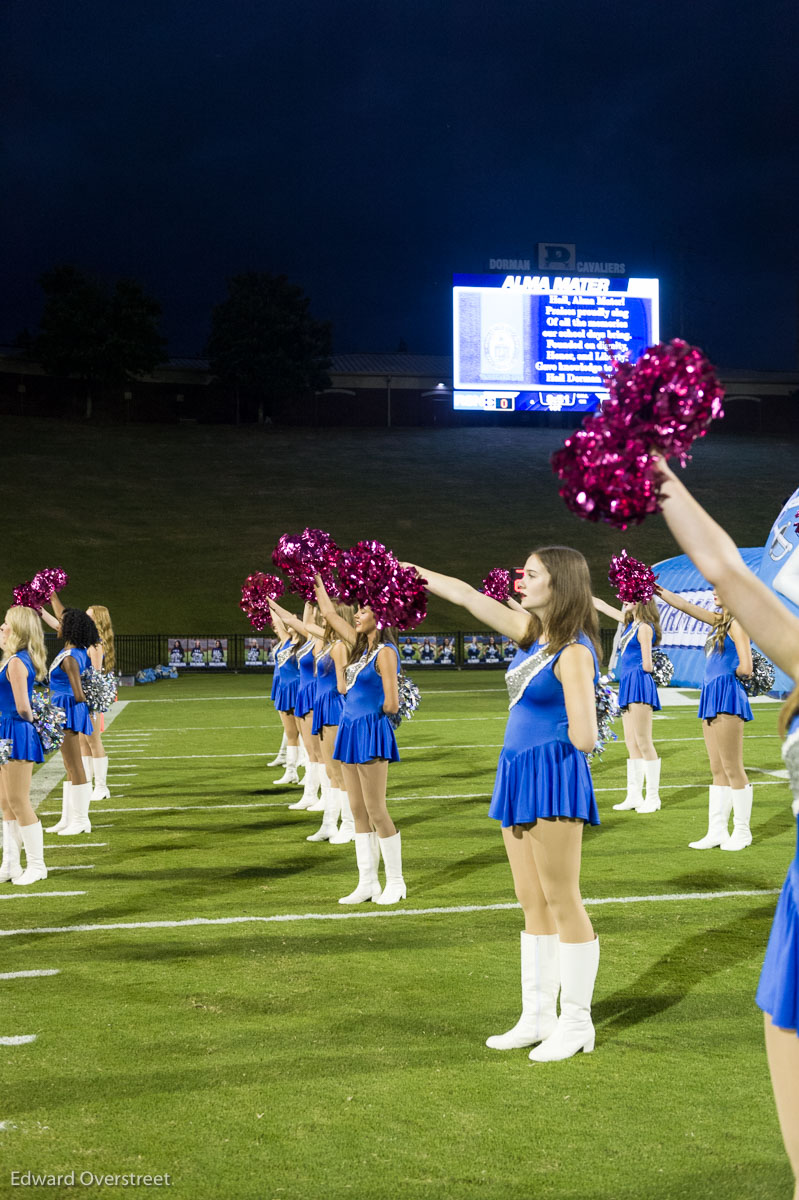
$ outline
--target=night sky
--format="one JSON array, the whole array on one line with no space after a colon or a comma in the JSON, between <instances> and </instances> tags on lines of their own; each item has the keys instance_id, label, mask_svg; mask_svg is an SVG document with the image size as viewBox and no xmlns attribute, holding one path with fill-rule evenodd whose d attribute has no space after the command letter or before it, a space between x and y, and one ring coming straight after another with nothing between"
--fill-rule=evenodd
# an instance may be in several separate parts
<instances>
[{"instance_id":1,"label":"night sky","mask_svg":"<svg viewBox=\"0 0 799 1200\"><path fill-rule=\"evenodd\" d=\"M2 28L3 196L0 343L36 325L42 308L38 276L64 260L103 277L134 276L161 302L171 355L201 354L212 305L224 297L227 277L250 269L285 273L310 294L314 315L333 321L336 352L395 350L401 338L414 353L449 353L451 346L451 274L483 270L492 255L533 257L537 241L575 242L579 258L625 261L631 274L660 275L664 285L663 336L683 333L723 366L790 370L797 365L797 287L799 280L797 0L735 5L725 0L619 3L596 0L395 0L295 0L291 3L193 0L7 0Z\"/></svg>"}]
</instances>

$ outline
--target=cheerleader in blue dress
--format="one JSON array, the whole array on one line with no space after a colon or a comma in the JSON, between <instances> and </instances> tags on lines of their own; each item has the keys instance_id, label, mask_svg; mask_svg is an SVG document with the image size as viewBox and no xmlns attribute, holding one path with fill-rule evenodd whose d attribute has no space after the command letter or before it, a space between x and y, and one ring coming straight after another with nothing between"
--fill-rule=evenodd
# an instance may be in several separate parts
<instances>
[{"instance_id":1,"label":"cheerleader in blue dress","mask_svg":"<svg viewBox=\"0 0 799 1200\"><path fill-rule=\"evenodd\" d=\"M586 755L594 748L597 736L595 685L598 678L598 626L587 563L579 551L557 546L539 549L528 558L517 589L522 605L507 607L460 580L417 567L432 593L466 609L473 616L520 646L506 674L511 707L488 815L500 822L517 897L524 912L525 928L521 935L522 1014L516 1025L505 1034L490 1037L485 1044L501 1051L541 1043L528 1056L534 1061L556 1061L595 1048L591 1004L599 957L599 944L581 899L579 880L583 828L600 823Z\"/></svg>"},{"instance_id":2,"label":"cheerleader in blue dress","mask_svg":"<svg viewBox=\"0 0 799 1200\"><path fill-rule=\"evenodd\" d=\"M284 774L272 782L276 785L298 784L299 730L294 711L299 685L299 666L295 658L301 635L288 629L277 614L273 614L273 623L280 641L275 653L275 664L271 694L271 698L282 723L287 742Z\"/></svg>"},{"instance_id":3,"label":"cheerleader in blue dress","mask_svg":"<svg viewBox=\"0 0 799 1200\"><path fill-rule=\"evenodd\" d=\"M688 846L701 850L718 847L727 851L740 851L752 843L750 827L753 793L745 771L743 756L743 736L745 723L752 720L752 711L741 680L753 673L750 636L721 603L715 590L712 597L720 612L712 612L666 589L657 587L657 594L669 605L712 627L705 645L706 663L697 716L703 721L703 732L712 775L709 791L708 833ZM728 826L731 811L733 815L733 832L729 835Z\"/></svg>"},{"instance_id":4,"label":"cheerleader in blue dress","mask_svg":"<svg viewBox=\"0 0 799 1200\"><path fill-rule=\"evenodd\" d=\"M388 764L399 760L396 739L389 715L398 713L400 657L394 631L389 628L378 629L372 607L361 605L355 613L354 628L339 616L319 577L316 576L317 598L322 615L329 624L350 647L345 675L347 689L332 756L339 761L355 824L355 847L359 881L354 891L338 901L344 905L373 901L382 905L394 904L407 896L407 890L403 875L401 835L389 814L386 801ZM377 868L381 856L385 867L385 884L381 892Z\"/></svg>"},{"instance_id":5,"label":"cheerleader in blue dress","mask_svg":"<svg viewBox=\"0 0 799 1200\"><path fill-rule=\"evenodd\" d=\"M33 765L44 761L40 738L33 724L32 695L34 682L46 677L46 653L38 615L33 609L14 605L6 614L0 630L0 740L10 743L8 760L0 769L0 802L3 818L3 855L0 867L0 881L25 886L48 878L43 853L43 830L30 801L30 793ZM19 852L24 844L27 866L22 870Z\"/></svg>"},{"instance_id":6,"label":"cheerleader in blue dress","mask_svg":"<svg viewBox=\"0 0 799 1200\"><path fill-rule=\"evenodd\" d=\"M344 703L346 688L346 668L350 649L325 620L317 658L317 686L313 714L313 733L319 737L327 775L331 783L329 799L320 829L306 840L313 841L329 840L330 844L345 844L353 840L355 835L355 824L344 781L340 763L333 755ZM354 629L354 611L351 606L334 602L334 608L338 617ZM342 822L338 827L339 814Z\"/></svg>"},{"instance_id":7,"label":"cheerleader in blue dress","mask_svg":"<svg viewBox=\"0 0 799 1200\"><path fill-rule=\"evenodd\" d=\"M618 702L622 715L625 742L628 753L627 768L627 792L624 800L612 807L617 810L635 810L640 813L651 813L659 810L661 806L659 791L661 764L653 742L653 713L661 708L653 676L652 648L660 642L662 634L658 609L654 598L646 602L625 603L620 611L594 596L594 604L597 610L620 622L616 670L619 678Z\"/></svg>"},{"instance_id":8,"label":"cheerleader in blue dress","mask_svg":"<svg viewBox=\"0 0 799 1200\"><path fill-rule=\"evenodd\" d=\"M65 642L64 648L51 663L49 674L51 702L65 712L64 736L61 751L67 775L61 820L50 831L55 829L59 836L74 836L91 832L89 809L92 797L92 788L86 777L82 759L79 734L92 735L93 727L80 677L90 665L88 649L100 640L95 622L81 609L65 608L59 618L59 635Z\"/></svg>"},{"instance_id":9,"label":"cheerleader in blue dress","mask_svg":"<svg viewBox=\"0 0 799 1200\"><path fill-rule=\"evenodd\" d=\"M793 795L793 814L799 817L799 620L784 606L773 592L747 569L732 539L703 509L661 459L660 465L664 480L659 497L665 517L674 537L705 578L712 581L726 611L734 611L765 655L790 676L796 685L783 705L778 728L784 737L783 752ZM796 827L796 851L778 901L756 998L764 1013L766 1049L780 1125L795 1179L794 1200L799 1196L799 831Z\"/></svg>"}]
</instances>

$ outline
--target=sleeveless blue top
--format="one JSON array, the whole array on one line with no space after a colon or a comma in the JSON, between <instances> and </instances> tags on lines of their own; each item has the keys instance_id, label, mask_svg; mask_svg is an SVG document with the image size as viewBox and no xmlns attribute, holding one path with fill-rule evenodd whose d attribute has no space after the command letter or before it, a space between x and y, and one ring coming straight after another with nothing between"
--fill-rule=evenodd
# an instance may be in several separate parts
<instances>
[{"instance_id":1,"label":"sleeveless blue top","mask_svg":"<svg viewBox=\"0 0 799 1200\"><path fill-rule=\"evenodd\" d=\"M295 654L291 654L282 666L278 666L276 661L272 692L272 696L276 710L290 712L294 710L299 686L299 666ZM283 650L292 643L289 637L279 649Z\"/></svg>"},{"instance_id":2,"label":"sleeveless blue top","mask_svg":"<svg viewBox=\"0 0 799 1200\"><path fill-rule=\"evenodd\" d=\"M344 704L344 697L338 690L335 664L328 650L317 659L316 670L316 693L314 701L312 733L319 734L325 725L336 727L339 723Z\"/></svg>"},{"instance_id":3,"label":"sleeveless blue top","mask_svg":"<svg viewBox=\"0 0 799 1200\"><path fill-rule=\"evenodd\" d=\"M39 763L45 761L39 736L32 723L19 716L14 698L12 686L8 679L8 668L14 657L23 664L27 673L27 697L31 703L35 676L35 669L27 649L17 652L0 671L0 739L11 741L10 759L25 760Z\"/></svg>"},{"instance_id":4,"label":"sleeveless blue top","mask_svg":"<svg viewBox=\"0 0 799 1200\"><path fill-rule=\"evenodd\" d=\"M732 638L727 634L721 651L714 647L707 655L698 713L700 719L713 719L720 713L732 714L746 721L753 720L750 704L741 682L735 673L740 660Z\"/></svg>"},{"instance_id":5,"label":"sleeveless blue top","mask_svg":"<svg viewBox=\"0 0 799 1200\"><path fill-rule=\"evenodd\" d=\"M630 703L642 703L650 705L654 711L659 711L661 707L653 678L651 672L644 671L642 663L642 650L637 631L628 641L619 660L619 678L620 682L618 698L619 707L625 709ZM653 634L653 647L655 630L654 625L650 624Z\"/></svg>"},{"instance_id":6,"label":"sleeveless blue top","mask_svg":"<svg viewBox=\"0 0 799 1200\"><path fill-rule=\"evenodd\" d=\"M315 696L316 683L315 674L315 660L313 650L313 644L306 642L300 649L310 646L302 655L297 657L299 672L299 683L295 706L295 716L304 716L312 710Z\"/></svg>"},{"instance_id":7,"label":"sleeveless blue top","mask_svg":"<svg viewBox=\"0 0 799 1200\"><path fill-rule=\"evenodd\" d=\"M756 1002L761 1009L771 1015L773 1024L780 1028L799 1032L799 713L792 718L783 747L783 756L787 767L792 791L797 836L795 854L779 897L756 995Z\"/></svg>"},{"instance_id":8,"label":"sleeveless blue top","mask_svg":"<svg viewBox=\"0 0 799 1200\"><path fill-rule=\"evenodd\" d=\"M87 704L83 702L77 703L68 676L60 664L51 668L49 676L51 702L65 711L65 729L90 735L94 732ZM63 656L72 658L76 661L80 675L86 671L90 664L87 650L80 648L72 648Z\"/></svg>"},{"instance_id":9,"label":"sleeveless blue top","mask_svg":"<svg viewBox=\"0 0 799 1200\"><path fill-rule=\"evenodd\" d=\"M384 758L390 761L399 761L399 756L394 729L382 709L384 697L383 680L376 670L376 657L360 671L345 698L334 749L333 757L345 763L364 763L376 758ZM384 643L396 656L396 670L400 674L400 660L396 647L389 643Z\"/></svg>"},{"instance_id":10,"label":"sleeveless blue top","mask_svg":"<svg viewBox=\"0 0 799 1200\"><path fill-rule=\"evenodd\" d=\"M563 688L554 671L562 650L530 680L520 698L510 709L488 816L501 821L504 828L519 824L533 824L540 818L568 817L599 825L599 817L587 756L572 744L568 737L568 723ZM518 650L507 670L517 668L540 649L537 641L527 650ZM599 673L595 650L589 638L581 633L576 641L590 649L594 665L594 682L598 681Z\"/></svg>"}]
</instances>

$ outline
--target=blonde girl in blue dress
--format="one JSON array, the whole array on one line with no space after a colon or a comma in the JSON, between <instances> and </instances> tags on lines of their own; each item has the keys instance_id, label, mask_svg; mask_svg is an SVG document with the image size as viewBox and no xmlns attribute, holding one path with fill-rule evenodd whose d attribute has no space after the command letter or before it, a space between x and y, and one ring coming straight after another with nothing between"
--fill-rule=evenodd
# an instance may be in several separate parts
<instances>
[{"instance_id":1,"label":"blonde girl in blue dress","mask_svg":"<svg viewBox=\"0 0 799 1200\"><path fill-rule=\"evenodd\" d=\"M702 850L718 847L726 851L739 851L751 844L752 787L746 774L743 758L744 723L752 720L751 708L741 680L751 674L753 669L750 637L742 626L722 604L717 592L712 593L719 612L711 612L664 588L656 587L657 594L669 605L712 627L705 646L706 662L698 713L702 726L712 776L708 804L708 831L702 838L689 844L690 848ZM733 815L733 833L727 831L731 811Z\"/></svg>"},{"instance_id":2,"label":"blonde girl in blue dress","mask_svg":"<svg viewBox=\"0 0 799 1200\"><path fill-rule=\"evenodd\" d=\"M599 944L580 896L580 865L584 825L600 823L587 758L597 739L595 684L598 678L598 626L587 563L580 553L564 546L541 548L528 557L517 589L522 607L504 605L458 579L417 567L432 593L463 608L482 623L520 646L507 672L510 709L489 815L500 821L516 894L525 916L521 938L522 1015L508 1032L488 1038L486 1045L495 1050L509 1050L541 1043L528 1056L536 1062L560 1060L595 1047L590 1005L599 961Z\"/></svg>"},{"instance_id":3,"label":"blonde girl in blue dress","mask_svg":"<svg viewBox=\"0 0 799 1200\"><path fill-rule=\"evenodd\" d=\"M766 1050L782 1134L795 1179L794 1200L799 1200L799 621L762 582L747 569L733 540L704 510L661 459L664 481L660 495L662 510L672 534L703 576L713 583L725 611L733 611L767 657L791 677L795 684L780 713L779 729L784 738L783 751L793 795L792 811L796 820L796 851L778 902L755 1002L764 1012Z\"/></svg>"},{"instance_id":4,"label":"blonde girl in blue dress","mask_svg":"<svg viewBox=\"0 0 799 1200\"><path fill-rule=\"evenodd\" d=\"M0 768L0 802L3 818L3 859L0 868L0 881L25 886L47 878L43 847L43 830L29 799L33 767L44 760L40 739L33 725L32 694L34 682L46 678L46 653L38 614L33 609L14 605L6 614L0 632L0 738L10 742L10 760ZM23 871L20 860L20 849L24 845L27 865Z\"/></svg>"}]
</instances>

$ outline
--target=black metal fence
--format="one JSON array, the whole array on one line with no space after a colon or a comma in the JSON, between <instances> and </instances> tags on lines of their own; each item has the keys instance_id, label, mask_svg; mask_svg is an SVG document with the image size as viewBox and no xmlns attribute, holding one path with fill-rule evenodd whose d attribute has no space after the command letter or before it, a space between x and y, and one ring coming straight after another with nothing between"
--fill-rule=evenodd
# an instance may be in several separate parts
<instances>
[{"instance_id":1,"label":"black metal fence","mask_svg":"<svg viewBox=\"0 0 799 1200\"><path fill-rule=\"evenodd\" d=\"M277 639L238 633L232 634L178 638L164 634L120 634L115 637L116 672L124 676L135 675L138 671L161 664L176 666L181 675L212 674L227 671L239 671L247 673L271 672L274 667L269 655ZM481 631L473 634L460 632L399 634L400 656L407 668L417 670L488 670L506 667L516 650L507 638ZM603 629L601 633L603 662L607 663L613 640L613 631ZM45 639L51 660L60 644L55 634L47 633Z\"/></svg>"}]
</instances>

